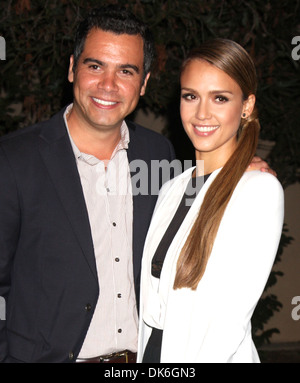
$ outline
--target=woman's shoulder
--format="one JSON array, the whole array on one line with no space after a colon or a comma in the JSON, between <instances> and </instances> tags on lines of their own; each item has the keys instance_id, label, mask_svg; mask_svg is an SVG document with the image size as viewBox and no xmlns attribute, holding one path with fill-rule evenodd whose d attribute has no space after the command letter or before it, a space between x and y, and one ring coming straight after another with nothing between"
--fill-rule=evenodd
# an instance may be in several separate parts
<instances>
[{"instance_id":1,"label":"woman's shoulder","mask_svg":"<svg viewBox=\"0 0 300 383\"><path fill-rule=\"evenodd\" d=\"M237 186L236 191L243 191L243 194L250 194L250 196L258 196L267 198L271 199L278 198L283 198L283 189L281 184L277 178L269 173L255 170L251 171L245 172Z\"/></svg>"},{"instance_id":2,"label":"woman's shoulder","mask_svg":"<svg viewBox=\"0 0 300 383\"><path fill-rule=\"evenodd\" d=\"M254 170L252 171L248 171L244 173L241 180L246 184L253 185L257 184L262 185L262 184L266 186L270 185L270 187L275 187L282 188L281 184L277 178L271 174L267 172L263 172L258 170Z\"/></svg>"}]
</instances>

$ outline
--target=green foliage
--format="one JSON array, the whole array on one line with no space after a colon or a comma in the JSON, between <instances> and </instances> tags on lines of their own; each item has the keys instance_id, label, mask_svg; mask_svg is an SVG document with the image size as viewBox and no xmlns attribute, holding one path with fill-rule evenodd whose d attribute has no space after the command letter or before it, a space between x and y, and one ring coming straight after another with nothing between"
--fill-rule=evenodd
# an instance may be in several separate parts
<instances>
[{"instance_id":1,"label":"green foliage","mask_svg":"<svg viewBox=\"0 0 300 383\"><path fill-rule=\"evenodd\" d=\"M282 308L282 304L277 300L277 296L267 293L268 289L276 284L279 276L280 278L284 274L280 271L276 271L275 268L271 271L268 281L267 281L264 293L258 303L252 318L252 324L253 338L257 348L265 343L270 343L270 340L273 334L281 332L276 328L272 328L264 331L265 324L266 325L271 317ZM283 228L280 244L275 261L276 266L281 260L284 248L292 242L293 238L288 235L288 231L286 223Z\"/></svg>"},{"instance_id":2,"label":"green foliage","mask_svg":"<svg viewBox=\"0 0 300 383\"><path fill-rule=\"evenodd\" d=\"M178 73L182 60L190 49L205 39L217 36L234 39L246 48L251 54L257 65L260 82L258 93L258 104L262 126L261 138L274 143L267 161L276 169L280 181L286 186L299 181L300 146L300 104L300 61L292 60L291 53L293 48L291 41L293 37L300 34L299 16L300 12L300 0L247 1L193 0L84 0L17 0L0 3L0 35L5 36L7 48L7 60L0 62L1 75L0 82L1 95L0 106L3 112L0 118L0 135L4 133L49 117L70 99L70 89L66 78L69 56L72 52L74 30L81 17L89 7L98 6L110 3L124 5L134 12L151 27L156 41L157 58L146 95L140 102L139 108L150 109L157 114L171 115L177 106L178 90ZM177 119L177 124L169 123L168 134L173 137L176 145L176 137L181 135L181 126ZM182 141L178 139L179 155L193 157L189 149L181 148ZM13 113L18 105L18 114Z\"/></svg>"},{"instance_id":3,"label":"green foliage","mask_svg":"<svg viewBox=\"0 0 300 383\"><path fill-rule=\"evenodd\" d=\"M267 296L260 299L256 308L255 315L252 320L253 334L253 339L257 347L258 347L266 343L270 343L270 339L272 335L280 331L276 328L272 328L264 331L264 325L267 324L268 320L273 316L275 311L279 311L283 304L277 301L277 297L272 294Z\"/></svg>"},{"instance_id":4,"label":"green foliage","mask_svg":"<svg viewBox=\"0 0 300 383\"><path fill-rule=\"evenodd\" d=\"M171 110L170 114L174 113L174 94L178 94L177 88L178 80L178 68L187 51L203 40L213 37L220 37L231 38L243 45L253 57L258 69L259 85L257 100L262 126L261 138L273 142L273 147L267 160L277 172L280 180L284 186L300 181L300 131L299 127L300 119L300 61L294 61L291 56L292 47L291 42L294 35L300 35L299 17L300 13L300 1L227 1L190 1L154 2L167 4L160 18L151 23L156 39L158 47L158 71L154 73L151 85L151 90L145 100L150 107L159 113ZM176 135L180 135L181 126L173 122L169 127L169 133L176 142ZM182 150L183 156L187 155L187 151ZM178 138L178 146L183 141Z\"/></svg>"},{"instance_id":5,"label":"green foliage","mask_svg":"<svg viewBox=\"0 0 300 383\"><path fill-rule=\"evenodd\" d=\"M149 25L155 37L157 56L145 97L141 100L139 107L168 117L168 125L165 130L174 143L177 154L182 160L193 158L193 152L181 126L178 113L178 76L181 63L187 52L202 41L212 37L223 37L232 39L244 46L253 57L258 69L259 85L257 100L262 128L261 138L272 142L273 146L267 159L270 165L277 171L279 179L285 187L300 180L300 91L300 62L292 59L292 38L300 34L300 0L235 0L229 1L209 0L52 0L12 0L0 3L0 34L6 38L6 61L0 61L0 135L50 117L71 99L72 95L67 79L69 57L72 52L73 37L75 28L82 15L90 7L112 4L123 5L131 10ZM253 326L260 331L267 320L280 306L275 297L271 296L260 302L259 307L266 307L265 316ZM279 254L291 239L283 234ZM279 274L272 274L271 281L275 282ZM269 339L273 331L264 335L265 339Z\"/></svg>"}]
</instances>

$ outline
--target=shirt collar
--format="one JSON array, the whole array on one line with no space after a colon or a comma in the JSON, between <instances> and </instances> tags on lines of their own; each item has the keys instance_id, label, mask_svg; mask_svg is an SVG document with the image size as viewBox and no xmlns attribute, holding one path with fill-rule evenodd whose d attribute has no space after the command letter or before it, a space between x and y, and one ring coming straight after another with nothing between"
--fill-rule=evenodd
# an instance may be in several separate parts
<instances>
[{"instance_id":1,"label":"shirt collar","mask_svg":"<svg viewBox=\"0 0 300 383\"><path fill-rule=\"evenodd\" d=\"M120 129L121 137L119 142L114 150L113 154L112 154L111 158L120 150L124 149L128 149L128 145L130 140L128 127L125 121L123 121ZM74 154L76 158L77 159L83 156L84 155L88 155L85 153L81 153L80 151L73 140L69 130L67 119L67 115L69 114L72 109L74 103L70 103L72 104L68 105L63 115L64 120L65 124L71 143Z\"/></svg>"}]
</instances>

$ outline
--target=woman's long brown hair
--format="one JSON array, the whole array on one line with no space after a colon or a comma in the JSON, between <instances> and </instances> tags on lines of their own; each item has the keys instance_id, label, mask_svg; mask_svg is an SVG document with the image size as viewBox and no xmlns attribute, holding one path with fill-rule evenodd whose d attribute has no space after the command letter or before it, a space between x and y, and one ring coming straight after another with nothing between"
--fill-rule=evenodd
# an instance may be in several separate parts
<instances>
[{"instance_id":1,"label":"woman's long brown hair","mask_svg":"<svg viewBox=\"0 0 300 383\"><path fill-rule=\"evenodd\" d=\"M205 271L207 263L211 253L216 235L226 207L237 184L250 163L256 151L260 127L256 107L247 119L242 119L237 138L237 147L207 191L198 215L179 256L174 284L174 289L186 287L195 290ZM204 43L190 54L184 62L182 68L182 73L191 60L205 60L228 74L241 88L245 100L252 94L256 94L257 83L256 72L254 64L247 52L238 44L230 40L222 39L215 39Z\"/></svg>"}]
</instances>

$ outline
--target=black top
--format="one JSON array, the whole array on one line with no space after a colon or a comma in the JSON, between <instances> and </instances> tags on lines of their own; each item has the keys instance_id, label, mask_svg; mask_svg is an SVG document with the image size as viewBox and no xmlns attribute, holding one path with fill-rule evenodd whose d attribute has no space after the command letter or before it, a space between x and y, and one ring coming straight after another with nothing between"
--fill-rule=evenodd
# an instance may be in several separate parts
<instances>
[{"instance_id":1,"label":"black top","mask_svg":"<svg viewBox=\"0 0 300 383\"><path fill-rule=\"evenodd\" d=\"M181 225L191 206L195 198L208 178L210 174L198 177L192 177L188 184L184 194L173 218L159 244L152 260L152 264L151 275L157 278L160 278L160 276L164 260L169 247L173 239ZM152 328L152 332L145 349L142 362L145 363L160 363L161 346L162 342L163 330Z\"/></svg>"},{"instance_id":2,"label":"black top","mask_svg":"<svg viewBox=\"0 0 300 383\"><path fill-rule=\"evenodd\" d=\"M184 193L180 203L175 214L166 231L159 244L152 260L152 266L151 275L157 278L160 278L160 275L165 256L171 243L173 239L180 227L192 204L197 195L208 178L210 174L204 176L196 177L191 178Z\"/></svg>"}]
</instances>

